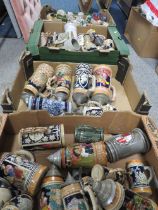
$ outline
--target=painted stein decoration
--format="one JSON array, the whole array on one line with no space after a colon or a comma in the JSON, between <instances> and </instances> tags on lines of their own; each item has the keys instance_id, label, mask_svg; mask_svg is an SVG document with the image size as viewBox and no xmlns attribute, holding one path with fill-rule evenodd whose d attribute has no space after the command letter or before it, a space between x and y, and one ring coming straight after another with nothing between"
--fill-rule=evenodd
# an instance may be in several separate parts
<instances>
[{"instance_id":1,"label":"painted stein decoration","mask_svg":"<svg viewBox=\"0 0 158 210\"><path fill-rule=\"evenodd\" d=\"M95 78L92 74L92 69L90 65L89 64L81 63L76 66L75 75L75 80L73 94L73 101L78 105L79 105L83 104L87 102L91 92L92 91L95 89Z\"/></svg>"},{"instance_id":2,"label":"painted stein decoration","mask_svg":"<svg viewBox=\"0 0 158 210\"><path fill-rule=\"evenodd\" d=\"M31 196L35 195L37 191L42 178L45 174L47 170L47 167L28 160L27 159L23 159L21 156L9 153L4 153L1 158L0 163L0 172L1 176L9 181L14 187L18 188L24 192L25 192L31 195Z\"/></svg>"},{"instance_id":3,"label":"painted stein decoration","mask_svg":"<svg viewBox=\"0 0 158 210\"><path fill-rule=\"evenodd\" d=\"M56 165L61 168L61 167L64 168L68 167L75 168L83 167L87 168L91 168L96 164L107 165L106 148L104 142L95 142L97 143L92 143L88 144L84 143L80 144L74 144L65 148L63 148L54 153L49 156L48 155L48 160L52 163Z\"/></svg>"},{"instance_id":4,"label":"painted stein decoration","mask_svg":"<svg viewBox=\"0 0 158 210\"><path fill-rule=\"evenodd\" d=\"M115 182L111 179L107 179L103 181L101 181L93 182L92 188L94 192L95 192L98 199L103 209L108 210L119 210L123 204L125 195L124 189L122 185L117 182Z\"/></svg>"},{"instance_id":5,"label":"painted stein decoration","mask_svg":"<svg viewBox=\"0 0 158 210\"><path fill-rule=\"evenodd\" d=\"M126 179L126 171L124 169L120 168L114 168L116 169L105 167L106 166L102 166L98 164L94 165L94 166L91 171L91 177L92 177L94 181L101 181L107 179L111 179L115 181L121 183L119 184L124 184Z\"/></svg>"},{"instance_id":6,"label":"painted stein decoration","mask_svg":"<svg viewBox=\"0 0 158 210\"><path fill-rule=\"evenodd\" d=\"M92 143L100 141L103 141L104 139L104 129L102 128L97 128L87 125L79 125L79 126L75 128L75 142L80 143Z\"/></svg>"},{"instance_id":7,"label":"painted stein decoration","mask_svg":"<svg viewBox=\"0 0 158 210\"><path fill-rule=\"evenodd\" d=\"M71 113L72 111L72 104L71 102L59 101L55 99L51 99L39 97L35 97L28 94L24 94L26 95L22 95L22 99L27 106L30 110L46 110L49 114L53 116L64 115L66 113Z\"/></svg>"},{"instance_id":8,"label":"painted stein decoration","mask_svg":"<svg viewBox=\"0 0 158 210\"><path fill-rule=\"evenodd\" d=\"M139 153L145 153L149 151L150 149L150 141L147 137L145 133L140 129L138 128L136 128L129 133L125 134L121 134L113 136L106 140L106 144L108 161L110 162L114 162L118 160L122 159L131 155Z\"/></svg>"},{"instance_id":9,"label":"painted stein decoration","mask_svg":"<svg viewBox=\"0 0 158 210\"><path fill-rule=\"evenodd\" d=\"M28 195L26 194L22 194L13 198L7 202L5 204L1 210L32 210L33 208L33 201L31 197Z\"/></svg>"},{"instance_id":10,"label":"painted stein decoration","mask_svg":"<svg viewBox=\"0 0 158 210\"><path fill-rule=\"evenodd\" d=\"M29 79L27 84L24 87L24 92L30 93L34 95L36 95L40 92L43 91L46 85L48 78L53 76L54 72L54 71L53 67L45 63L43 63L39 65L33 74Z\"/></svg>"},{"instance_id":11,"label":"painted stein decoration","mask_svg":"<svg viewBox=\"0 0 158 210\"><path fill-rule=\"evenodd\" d=\"M134 159L136 160L132 160L128 162L127 163L127 169L129 181L130 187L134 192L147 196L148 196L152 195L152 191L150 185L150 183L153 177L152 171L151 171L150 167L144 165L142 161L138 159ZM144 172L148 171L149 177L147 177L146 173Z\"/></svg>"},{"instance_id":12,"label":"painted stein decoration","mask_svg":"<svg viewBox=\"0 0 158 210\"><path fill-rule=\"evenodd\" d=\"M64 125L62 124L58 124L60 125L52 125L45 127L32 127L21 129L19 133L19 142L20 146L24 149L30 150L47 149L52 148L61 147L62 143L63 141L64 143Z\"/></svg>"},{"instance_id":13,"label":"painted stein decoration","mask_svg":"<svg viewBox=\"0 0 158 210\"><path fill-rule=\"evenodd\" d=\"M92 101L96 101L103 105L107 104L113 101L115 101L116 96L116 92L114 87L111 85L112 71L110 67L106 65L99 65L94 68L93 73L95 75L96 79L96 87L93 93L92 100Z\"/></svg>"},{"instance_id":14,"label":"painted stein decoration","mask_svg":"<svg viewBox=\"0 0 158 210\"><path fill-rule=\"evenodd\" d=\"M64 182L61 174L55 165L51 165L51 166L44 179L43 180L41 188L40 197L40 205L39 209L42 210L48 209L51 210L62 210L64 209L63 206L61 194L61 186Z\"/></svg>"},{"instance_id":15,"label":"painted stein decoration","mask_svg":"<svg viewBox=\"0 0 158 210\"><path fill-rule=\"evenodd\" d=\"M62 186L62 187L61 191L64 208L64 210L90 210L89 206L86 199L84 195L84 191L86 191L89 193L91 201L92 201L93 207L94 210L97 210L95 203L95 198L93 193L91 189L87 187L86 186L83 190L82 188L79 181L75 181L69 172L65 182Z\"/></svg>"},{"instance_id":16,"label":"painted stein decoration","mask_svg":"<svg viewBox=\"0 0 158 210\"><path fill-rule=\"evenodd\" d=\"M5 179L4 179L0 177L0 210L4 204L5 203L12 198L12 191L10 183Z\"/></svg>"}]
</instances>

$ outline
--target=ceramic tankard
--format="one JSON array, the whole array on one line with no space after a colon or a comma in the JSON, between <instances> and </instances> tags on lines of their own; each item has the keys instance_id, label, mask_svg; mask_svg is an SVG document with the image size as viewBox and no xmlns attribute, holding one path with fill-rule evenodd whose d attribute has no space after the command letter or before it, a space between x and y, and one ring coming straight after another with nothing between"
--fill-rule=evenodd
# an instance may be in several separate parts
<instances>
[{"instance_id":1,"label":"ceramic tankard","mask_svg":"<svg viewBox=\"0 0 158 210\"><path fill-rule=\"evenodd\" d=\"M7 180L0 177L0 210L4 204L5 203L12 198L12 195L11 186L9 182Z\"/></svg>"},{"instance_id":2,"label":"ceramic tankard","mask_svg":"<svg viewBox=\"0 0 158 210\"><path fill-rule=\"evenodd\" d=\"M95 74L96 80L96 87L93 93L92 100L95 101L99 102L102 106L103 105L107 104L115 100L116 96L116 92L114 86L111 85L112 71L110 67L106 65L97 65L93 71L94 76Z\"/></svg>"},{"instance_id":3,"label":"ceramic tankard","mask_svg":"<svg viewBox=\"0 0 158 210\"><path fill-rule=\"evenodd\" d=\"M53 76L54 72L54 71L53 67L45 63L43 63L39 65L36 70L33 74L29 79L28 82L24 87L24 92L30 93L34 95L36 95L44 89L46 85L48 78Z\"/></svg>"},{"instance_id":4,"label":"ceramic tankard","mask_svg":"<svg viewBox=\"0 0 158 210\"><path fill-rule=\"evenodd\" d=\"M135 159L137 160L132 160L128 162L127 163L127 170L129 177L129 181L131 189L135 192L143 195L150 196L152 193L151 186L150 188L150 183L153 177L152 171L151 171L150 167L146 166L144 166L143 162L141 160ZM149 178L145 173L147 170L149 173Z\"/></svg>"},{"instance_id":5,"label":"ceramic tankard","mask_svg":"<svg viewBox=\"0 0 158 210\"><path fill-rule=\"evenodd\" d=\"M0 172L3 178L7 179L12 185L24 192L26 192L32 196L36 194L37 191L42 178L46 172L47 168L47 167L28 160L23 158L19 155L14 154L10 153L4 153L1 158L0 163Z\"/></svg>"},{"instance_id":6,"label":"ceramic tankard","mask_svg":"<svg viewBox=\"0 0 158 210\"><path fill-rule=\"evenodd\" d=\"M92 74L92 69L90 65L88 64L80 63L82 64L77 65L75 73L75 81L74 85L73 98L74 102L78 105L80 105L87 102L91 92L93 92L93 91L95 87L95 78Z\"/></svg>"}]
</instances>

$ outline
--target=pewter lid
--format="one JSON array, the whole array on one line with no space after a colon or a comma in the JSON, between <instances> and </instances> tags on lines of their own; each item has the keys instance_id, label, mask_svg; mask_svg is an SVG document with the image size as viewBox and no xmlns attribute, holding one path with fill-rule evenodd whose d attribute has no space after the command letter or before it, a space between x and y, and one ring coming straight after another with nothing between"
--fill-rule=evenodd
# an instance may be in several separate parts
<instances>
[{"instance_id":1,"label":"pewter lid","mask_svg":"<svg viewBox=\"0 0 158 210\"><path fill-rule=\"evenodd\" d=\"M52 154L47 157L48 160L52 163L61 168L61 149L59 149L59 150Z\"/></svg>"},{"instance_id":2,"label":"pewter lid","mask_svg":"<svg viewBox=\"0 0 158 210\"><path fill-rule=\"evenodd\" d=\"M95 101L97 101L99 104L104 105L108 104L110 100L110 98L106 95L103 93L99 93L95 94L93 97L92 95L92 100Z\"/></svg>"},{"instance_id":3,"label":"pewter lid","mask_svg":"<svg viewBox=\"0 0 158 210\"><path fill-rule=\"evenodd\" d=\"M52 164L47 173L45 177L54 177L52 176L62 177L62 176L56 165Z\"/></svg>"},{"instance_id":4,"label":"pewter lid","mask_svg":"<svg viewBox=\"0 0 158 210\"><path fill-rule=\"evenodd\" d=\"M65 186L73 184L78 182L80 181L76 181L70 173L69 171L68 173L65 181L62 185L62 187L66 187Z\"/></svg>"},{"instance_id":5,"label":"pewter lid","mask_svg":"<svg viewBox=\"0 0 158 210\"><path fill-rule=\"evenodd\" d=\"M94 181L101 181L103 179L104 175L104 170L103 166L102 166L98 164L97 164L95 165L94 165L91 171L91 177L92 177Z\"/></svg>"}]
</instances>

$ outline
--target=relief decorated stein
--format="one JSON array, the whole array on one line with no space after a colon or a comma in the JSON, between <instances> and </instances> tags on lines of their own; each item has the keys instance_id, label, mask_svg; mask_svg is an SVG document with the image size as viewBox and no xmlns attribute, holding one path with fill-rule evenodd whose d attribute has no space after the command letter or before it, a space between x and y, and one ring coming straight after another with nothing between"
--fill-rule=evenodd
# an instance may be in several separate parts
<instances>
[{"instance_id":1,"label":"relief decorated stein","mask_svg":"<svg viewBox=\"0 0 158 210\"><path fill-rule=\"evenodd\" d=\"M90 65L89 64L81 63L76 66L75 76L75 80L73 94L73 101L78 105L79 105L83 104L87 102L90 95L90 92L94 90L95 86L95 78L92 74L92 69Z\"/></svg>"},{"instance_id":2,"label":"relief decorated stein","mask_svg":"<svg viewBox=\"0 0 158 210\"><path fill-rule=\"evenodd\" d=\"M120 168L114 168L116 169L105 167L106 166L102 166L98 164L94 165L94 166L91 171L91 177L92 177L94 181L101 181L107 179L111 179L115 181L121 183L119 184L124 184L126 179L126 171L124 169Z\"/></svg>"},{"instance_id":3,"label":"relief decorated stein","mask_svg":"<svg viewBox=\"0 0 158 210\"><path fill-rule=\"evenodd\" d=\"M30 93L34 95L36 95L44 89L46 85L48 78L52 77L54 73L54 71L53 67L45 63L43 63L39 65L33 74L29 79L27 84L24 87L24 92Z\"/></svg>"},{"instance_id":4,"label":"relief decorated stein","mask_svg":"<svg viewBox=\"0 0 158 210\"><path fill-rule=\"evenodd\" d=\"M78 144L74 144L65 148L63 148L54 153L49 156L48 155L48 160L54 164L60 167L66 168L67 167L76 168L83 167L87 168L91 168L96 164L107 165L106 148L105 143L101 141L99 142L87 144L86 143Z\"/></svg>"},{"instance_id":5,"label":"relief decorated stein","mask_svg":"<svg viewBox=\"0 0 158 210\"><path fill-rule=\"evenodd\" d=\"M55 165L52 165L46 175L44 179L43 180L41 188L40 197L40 210L46 210L44 209L55 210L62 210L64 209L63 206L61 194L61 186L64 182L64 181L61 174Z\"/></svg>"},{"instance_id":6,"label":"relief decorated stein","mask_svg":"<svg viewBox=\"0 0 158 210\"><path fill-rule=\"evenodd\" d=\"M1 177L0 178L0 210L4 204L5 203L12 198L12 191L10 183L5 179Z\"/></svg>"},{"instance_id":7,"label":"relief decorated stein","mask_svg":"<svg viewBox=\"0 0 158 210\"><path fill-rule=\"evenodd\" d=\"M144 165L142 161L138 159L134 159L136 160L132 160L128 162L127 163L127 169L129 181L130 187L132 190L133 191L140 194L148 196L152 195L152 191L150 185L150 183L153 177L152 171L151 171L150 167ZM144 173L147 171L148 171L148 173ZM146 175L149 174L149 176Z\"/></svg>"},{"instance_id":8,"label":"relief decorated stein","mask_svg":"<svg viewBox=\"0 0 158 210\"><path fill-rule=\"evenodd\" d=\"M114 87L111 85L112 71L110 67L106 65L99 65L94 68L93 73L95 75L96 79L96 87L93 93L92 97L92 101L96 101L103 105L107 104L115 100L116 96L116 92Z\"/></svg>"},{"instance_id":9,"label":"relief decorated stein","mask_svg":"<svg viewBox=\"0 0 158 210\"><path fill-rule=\"evenodd\" d=\"M62 124L58 124L60 125L52 125L45 127L32 127L21 129L19 133L19 142L20 146L24 149L30 150L41 149L47 149L51 148L60 147L62 146L62 142L64 142L64 125Z\"/></svg>"},{"instance_id":10,"label":"relief decorated stein","mask_svg":"<svg viewBox=\"0 0 158 210\"><path fill-rule=\"evenodd\" d=\"M26 194L22 194L13 198L7 202L6 202L4 206L1 210L32 210L33 208L33 201L31 197L28 195Z\"/></svg>"},{"instance_id":11,"label":"relief decorated stein","mask_svg":"<svg viewBox=\"0 0 158 210\"><path fill-rule=\"evenodd\" d=\"M124 134L115 135L106 140L106 144L108 161L110 162L114 162L121 159L129 156L134 154L141 153L145 153L149 151L150 147L150 141L147 137L145 133L140 129L138 128L134 128L130 133Z\"/></svg>"},{"instance_id":12,"label":"relief decorated stein","mask_svg":"<svg viewBox=\"0 0 158 210\"><path fill-rule=\"evenodd\" d=\"M0 163L0 172L1 176L9 181L14 187L18 188L24 192L25 192L31 195L31 196L35 195L37 191L42 178L45 174L47 170L47 167L34 162L28 160L23 158L19 155L14 154L10 153L4 153L1 158Z\"/></svg>"},{"instance_id":13,"label":"relief decorated stein","mask_svg":"<svg viewBox=\"0 0 158 210\"><path fill-rule=\"evenodd\" d=\"M75 142L80 143L92 143L100 141L103 141L104 139L104 129L102 128L97 128L87 125L79 125L79 126L75 128Z\"/></svg>"}]
</instances>

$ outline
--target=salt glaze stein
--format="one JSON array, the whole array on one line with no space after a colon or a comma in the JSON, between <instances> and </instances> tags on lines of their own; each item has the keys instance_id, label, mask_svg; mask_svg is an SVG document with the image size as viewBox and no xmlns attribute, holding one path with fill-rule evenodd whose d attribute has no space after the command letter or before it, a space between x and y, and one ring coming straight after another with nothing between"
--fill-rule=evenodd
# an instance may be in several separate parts
<instances>
[{"instance_id":1,"label":"salt glaze stein","mask_svg":"<svg viewBox=\"0 0 158 210\"><path fill-rule=\"evenodd\" d=\"M28 195L26 194L22 194L13 198L7 202L6 202L4 206L1 210L32 210L33 208L33 201L31 197Z\"/></svg>"},{"instance_id":2,"label":"salt glaze stein","mask_svg":"<svg viewBox=\"0 0 158 210\"><path fill-rule=\"evenodd\" d=\"M124 189L122 185L117 182L115 182L111 179L105 179L107 180L94 182L93 181L92 188L96 195L103 209L108 210L119 210L123 204L125 195Z\"/></svg>"},{"instance_id":3,"label":"salt glaze stein","mask_svg":"<svg viewBox=\"0 0 158 210\"><path fill-rule=\"evenodd\" d=\"M116 92L114 86L111 85L112 71L110 67L106 65L99 65L94 68L93 73L95 75L96 79L96 87L93 93L92 100L92 101L96 101L103 105L107 104L113 101L115 101L116 96Z\"/></svg>"},{"instance_id":4,"label":"salt glaze stein","mask_svg":"<svg viewBox=\"0 0 158 210\"><path fill-rule=\"evenodd\" d=\"M64 209L63 206L61 194L61 186L64 182L64 181L61 174L55 165L52 165L46 175L44 179L43 180L41 188L40 197L40 208L38 209L43 210L47 209L52 210L62 210Z\"/></svg>"},{"instance_id":5,"label":"salt glaze stein","mask_svg":"<svg viewBox=\"0 0 158 210\"><path fill-rule=\"evenodd\" d=\"M73 101L78 105L79 105L83 104L87 102L91 92L93 92L95 88L95 78L92 74L92 69L90 65L89 64L81 63L76 66L75 75L75 79L73 95Z\"/></svg>"},{"instance_id":6,"label":"salt glaze stein","mask_svg":"<svg viewBox=\"0 0 158 210\"><path fill-rule=\"evenodd\" d=\"M149 151L150 147L150 141L147 137L145 133L140 129L138 128L136 128L129 133L125 134L121 134L113 136L106 140L106 144L108 161L110 162L114 162L118 160L122 159L131 155L139 153L145 153Z\"/></svg>"},{"instance_id":7,"label":"salt glaze stein","mask_svg":"<svg viewBox=\"0 0 158 210\"><path fill-rule=\"evenodd\" d=\"M144 165L142 161L138 159L134 159L136 160L132 160L128 162L127 163L127 171L129 176L128 176L131 189L135 192L140 194L148 196L152 195L152 191L150 185L149 185L153 177L152 171L151 171L150 167ZM147 177L146 173L144 172L148 171L149 177Z\"/></svg>"},{"instance_id":8,"label":"salt glaze stein","mask_svg":"<svg viewBox=\"0 0 158 210\"><path fill-rule=\"evenodd\" d=\"M15 154L9 153L4 153L1 158L0 163L0 172L3 178L7 179L14 187L18 188L23 191L31 195L31 196L35 195L37 191L42 178L46 172L47 168L47 167L28 160L26 159L24 159L20 156Z\"/></svg>"},{"instance_id":9,"label":"salt glaze stein","mask_svg":"<svg viewBox=\"0 0 158 210\"><path fill-rule=\"evenodd\" d=\"M54 72L54 71L53 67L45 63L43 63L39 65L33 74L29 79L27 84L24 87L24 92L30 93L34 95L36 95L44 89L46 85L48 78L53 76Z\"/></svg>"},{"instance_id":10,"label":"salt glaze stein","mask_svg":"<svg viewBox=\"0 0 158 210\"><path fill-rule=\"evenodd\" d=\"M12 191L10 183L5 179L4 180L1 176L0 179L0 210L4 204L5 203L12 198Z\"/></svg>"},{"instance_id":11,"label":"salt glaze stein","mask_svg":"<svg viewBox=\"0 0 158 210\"><path fill-rule=\"evenodd\" d=\"M79 126L75 128L75 142L80 143L92 143L100 141L103 141L104 139L104 129L102 128L97 128L87 125L79 125Z\"/></svg>"},{"instance_id":12,"label":"salt glaze stein","mask_svg":"<svg viewBox=\"0 0 158 210\"><path fill-rule=\"evenodd\" d=\"M47 149L52 148L61 147L62 143L63 141L64 143L64 125L62 124L58 124L60 125L52 125L45 127L32 127L21 129L19 133L19 142L20 146L24 149L30 150Z\"/></svg>"},{"instance_id":13,"label":"salt glaze stein","mask_svg":"<svg viewBox=\"0 0 158 210\"><path fill-rule=\"evenodd\" d=\"M60 167L66 168L67 167L76 168L83 167L87 168L91 168L96 164L107 165L106 148L104 142L95 142L97 143L92 143L88 144L84 143L80 144L74 144L65 148L63 148L54 153L49 156L48 155L48 160L52 163Z\"/></svg>"},{"instance_id":14,"label":"salt glaze stein","mask_svg":"<svg viewBox=\"0 0 158 210\"><path fill-rule=\"evenodd\" d=\"M124 169L120 168L114 168L116 169L105 167L106 166L102 166L98 164L94 165L94 166L91 171L91 177L92 177L94 181L101 181L107 179L111 179L120 183L120 184L124 184L126 179L126 171Z\"/></svg>"},{"instance_id":15,"label":"salt glaze stein","mask_svg":"<svg viewBox=\"0 0 158 210\"><path fill-rule=\"evenodd\" d=\"M84 190L86 193L87 191L89 195L93 205L93 210L97 210L97 208L95 204L95 198L93 193L91 189L87 186L82 189L82 188L79 182L74 180L72 176L71 176L69 172L65 182L62 186L61 192L62 196L62 198L64 206L64 210L90 210L89 206L86 199L84 195Z\"/></svg>"}]
</instances>

